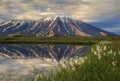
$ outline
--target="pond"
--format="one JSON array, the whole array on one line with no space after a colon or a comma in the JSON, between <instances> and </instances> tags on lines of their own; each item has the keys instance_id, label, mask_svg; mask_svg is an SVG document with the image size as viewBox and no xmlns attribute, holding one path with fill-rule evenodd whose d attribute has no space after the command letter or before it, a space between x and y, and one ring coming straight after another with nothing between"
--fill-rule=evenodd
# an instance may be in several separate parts
<instances>
[{"instance_id":1,"label":"pond","mask_svg":"<svg viewBox=\"0 0 120 81\"><path fill-rule=\"evenodd\" d=\"M52 66L56 64L61 61L61 60L66 59L66 60L70 58L82 57L86 55L89 50L89 46L72 45L50 45L34 44L18 44L20 45L16 44L0 44L0 73L11 73L11 72L15 74L25 74L31 71L32 71L32 70L34 66L40 69L44 69Z\"/></svg>"}]
</instances>

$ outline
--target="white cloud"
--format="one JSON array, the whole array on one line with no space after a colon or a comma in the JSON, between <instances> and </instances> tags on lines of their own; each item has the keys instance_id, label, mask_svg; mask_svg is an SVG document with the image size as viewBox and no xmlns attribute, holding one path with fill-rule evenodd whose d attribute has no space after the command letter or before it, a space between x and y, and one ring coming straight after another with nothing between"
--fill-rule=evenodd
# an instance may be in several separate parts
<instances>
[{"instance_id":1,"label":"white cloud","mask_svg":"<svg viewBox=\"0 0 120 81\"><path fill-rule=\"evenodd\" d=\"M46 15L55 15L57 13L51 12L41 12L43 13L38 13L43 16Z\"/></svg>"},{"instance_id":2,"label":"white cloud","mask_svg":"<svg viewBox=\"0 0 120 81\"><path fill-rule=\"evenodd\" d=\"M110 27L102 28L105 30L112 32L119 32L120 30L120 26L118 27Z\"/></svg>"},{"instance_id":3,"label":"white cloud","mask_svg":"<svg viewBox=\"0 0 120 81\"><path fill-rule=\"evenodd\" d=\"M38 20L39 18L39 16L37 15L34 14L36 13L27 12L23 14L21 14L16 16L16 19L20 19L20 20L24 19L27 20L25 19L32 20Z\"/></svg>"}]
</instances>

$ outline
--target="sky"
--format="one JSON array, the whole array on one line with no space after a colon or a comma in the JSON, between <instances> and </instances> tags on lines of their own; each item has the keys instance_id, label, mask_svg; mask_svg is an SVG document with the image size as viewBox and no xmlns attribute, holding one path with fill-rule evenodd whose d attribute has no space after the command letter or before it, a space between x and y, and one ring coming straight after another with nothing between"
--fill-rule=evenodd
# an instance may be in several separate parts
<instances>
[{"instance_id":1,"label":"sky","mask_svg":"<svg viewBox=\"0 0 120 81\"><path fill-rule=\"evenodd\" d=\"M45 17L63 16L68 16L74 19L82 20L83 21L91 24L96 27L101 28L110 32L113 32L120 35L120 0L0 0L0 22L7 20L12 20L16 19L23 20L38 20Z\"/></svg>"}]
</instances>

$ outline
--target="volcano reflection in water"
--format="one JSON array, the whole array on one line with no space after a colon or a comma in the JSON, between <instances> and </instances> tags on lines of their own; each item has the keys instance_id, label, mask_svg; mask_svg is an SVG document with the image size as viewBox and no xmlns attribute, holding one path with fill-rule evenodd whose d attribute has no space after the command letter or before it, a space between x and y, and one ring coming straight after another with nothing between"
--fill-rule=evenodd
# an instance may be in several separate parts
<instances>
[{"instance_id":1,"label":"volcano reflection in water","mask_svg":"<svg viewBox=\"0 0 120 81\"><path fill-rule=\"evenodd\" d=\"M0 47L0 56L10 58L17 58L15 59L20 58L22 59L27 58L48 58L57 59L55 60L60 61L60 59L68 57L69 58L73 58L73 57L85 55L88 51L89 49L90 48L86 46L82 46L66 45L41 45L37 44L33 45L24 45L8 44L1 44Z\"/></svg>"}]
</instances>

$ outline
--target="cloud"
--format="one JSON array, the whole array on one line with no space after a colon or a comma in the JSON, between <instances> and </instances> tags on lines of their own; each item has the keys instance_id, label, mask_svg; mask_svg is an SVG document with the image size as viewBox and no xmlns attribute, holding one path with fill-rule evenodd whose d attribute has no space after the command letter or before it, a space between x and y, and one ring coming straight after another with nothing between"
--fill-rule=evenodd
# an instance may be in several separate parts
<instances>
[{"instance_id":1,"label":"cloud","mask_svg":"<svg viewBox=\"0 0 120 81\"><path fill-rule=\"evenodd\" d=\"M57 13L51 12L44 12L40 13L40 15L55 15Z\"/></svg>"},{"instance_id":2,"label":"cloud","mask_svg":"<svg viewBox=\"0 0 120 81\"><path fill-rule=\"evenodd\" d=\"M76 13L75 11L73 15L76 17L78 17L86 21L90 21L91 22L96 21L100 21L112 18L117 15L119 15L120 11L120 7L119 9L120 6L117 4L114 3L117 1L119 4L120 2L119 0L114 0L115 1L111 0L84 0L89 2L89 4L87 5L81 5L83 6L80 5L78 9L77 7Z\"/></svg>"},{"instance_id":3,"label":"cloud","mask_svg":"<svg viewBox=\"0 0 120 81\"><path fill-rule=\"evenodd\" d=\"M87 22L100 21L104 20L108 20L114 18L114 16L119 15L120 11L120 4L119 6L120 0L1 0L0 5L0 11L1 9L0 16L0 20L13 19L39 19L43 16L44 17L58 15L68 15L74 18L80 19Z\"/></svg>"},{"instance_id":4,"label":"cloud","mask_svg":"<svg viewBox=\"0 0 120 81\"><path fill-rule=\"evenodd\" d=\"M119 32L120 30L120 26L118 27L110 27L106 28L108 27L102 29L112 32Z\"/></svg>"}]
</instances>

